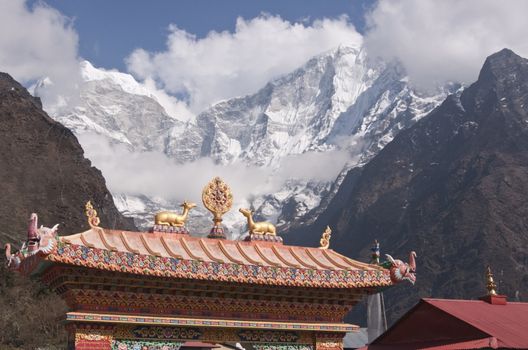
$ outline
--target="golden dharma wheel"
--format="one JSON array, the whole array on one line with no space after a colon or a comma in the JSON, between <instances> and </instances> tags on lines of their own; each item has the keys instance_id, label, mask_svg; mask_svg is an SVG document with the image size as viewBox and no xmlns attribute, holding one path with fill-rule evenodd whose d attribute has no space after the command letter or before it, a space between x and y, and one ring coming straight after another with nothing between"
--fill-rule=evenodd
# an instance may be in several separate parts
<instances>
[{"instance_id":1,"label":"golden dharma wheel","mask_svg":"<svg viewBox=\"0 0 528 350\"><path fill-rule=\"evenodd\" d=\"M230 210L233 204L233 196L230 187L219 177L214 177L204 188L202 194L202 201L204 205L214 216L213 220L216 225L222 221L222 215L223 215Z\"/></svg>"}]
</instances>

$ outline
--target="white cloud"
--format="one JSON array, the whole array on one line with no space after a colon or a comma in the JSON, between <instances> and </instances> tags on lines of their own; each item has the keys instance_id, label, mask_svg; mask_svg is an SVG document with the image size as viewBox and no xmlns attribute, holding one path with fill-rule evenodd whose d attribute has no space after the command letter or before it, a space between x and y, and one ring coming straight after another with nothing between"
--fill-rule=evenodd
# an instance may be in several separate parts
<instances>
[{"instance_id":1,"label":"white cloud","mask_svg":"<svg viewBox=\"0 0 528 350\"><path fill-rule=\"evenodd\" d=\"M54 86L57 91L65 91L75 84L78 70L77 51L78 36L72 27L70 20L55 10L38 1L30 10L26 5L24 0L0 0L0 70L8 73L21 82L26 83L47 76L54 82Z\"/></svg>"},{"instance_id":2,"label":"white cloud","mask_svg":"<svg viewBox=\"0 0 528 350\"><path fill-rule=\"evenodd\" d=\"M161 89L156 86L156 82L152 78L147 78L141 83L156 99L160 105L164 108L167 113L174 118L183 121L188 121L194 119L195 115L189 108L185 102L180 100L173 96L168 94L165 90Z\"/></svg>"},{"instance_id":3,"label":"white cloud","mask_svg":"<svg viewBox=\"0 0 528 350\"><path fill-rule=\"evenodd\" d=\"M300 154L286 156L282 160L279 168L275 176L278 180L277 185L282 185L287 181L291 179L295 179L321 181L333 181L342 170L347 162L351 161L351 157L349 152L345 150L336 149L322 152L307 152ZM274 190L277 190L281 187L278 187Z\"/></svg>"},{"instance_id":4,"label":"white cloud","mask_svg":"<svg viewBox=\"0 0 528 350\"><path fill-rule=\"evenodd\" d=\"M475 81L485 58L491 54L505 47L509 48L526 57L528 53L528 22L526 18L528 11L528 1L520 0L501 1L493 0L444 0L440 1L430 0L380 0L373 12L368 15L369 29L365 38L365 45L370 55L377 55L387 59L397 58L403 63L410 76L413 83L424 88L431 88L437 83L448 81L457 81L467 83Z\"/></svg>"},{"instance_id":5,"label":"white cloud","mask_svg":"<svg viewBox=\"0 0 528 350\"><path fill-rule=\"evenodd\" d=\"M155 81L151 78L147 78L141 84L155 97L158 102L165 110L169 115L176 119L183 121L188 121L194 119L195 116L193 112L190 111L186 103L167 93L163 90L158 88Z\"/></svg>"},{"instance_id":6,"label":"white cloud","mask_svg":"<svg viewBox=\"0 0 528 350\"><path fill-rule=\"evenodd\" d=\"M310 26L303 23L291 23L276 16L262 15L251 20L237 19L235 32L210 32L205 38L198 38L174 25L170 25L166 51L153 53L140 49L135 50L127 59L128 69L139 78L144 79L151 78L158 82L170 93L188 96L191 109L197 113L217 101L254 92L266 84L269 80L296 69L313 56L342 44L360 45L362 38L346 18L316 20Z\"/></svg>"},{"instance_id":7,"label":"white cloud","mask_svg":"<svg viewBox=\"0 0 528 350\"><path fill-rule=\"evenodd\" d=\"M103 136L88 133L77 136L85 151L85 155L103 172L108 186L112 193L123 193L135 195L141 194L153 197L159 197L170 199L199 201L203 186L215 176L219 176L225 179L231 186L238 201L244 201L254 196L271 194L281 189L286 182L292 180L332 181L336 178L350 157L348 152L338 150L322 152L309 152L302 154L285 157L277 171L267 167L254 167L238 162L227 165L216 164L209 158L204 158L183 164L178 164L161 152L132 152L126 146L118 144L112 144Z\"/></svg>"}]
</instances>

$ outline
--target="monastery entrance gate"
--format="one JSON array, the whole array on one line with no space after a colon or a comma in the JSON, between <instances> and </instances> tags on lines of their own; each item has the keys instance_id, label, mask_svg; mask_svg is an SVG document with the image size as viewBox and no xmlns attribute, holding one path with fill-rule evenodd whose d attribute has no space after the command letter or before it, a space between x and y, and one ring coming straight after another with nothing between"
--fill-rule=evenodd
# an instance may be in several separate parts
<instances>
[{"instance_id":1,"label":"monastery entrance gate","mask_svg":"<svg viewBox=\"0 0 528 350\"><path fill-rule=\"evenodd\" d=\"M66 301L69 310L65 316L66 328L69 334L69 349L176 350L186 341L252 344L255 349L295 349L335 350L343 348L342 340L345 333L357 330L357 326L343 323L344 317L361 298L404 279L414 280L414 261L409 265L397 260L386 266L358 262L329 249L330 230L325 231L319 248L284 245L271 224L253 222L250 210L239 210L247 217L250 234L243 240L226 240L221 223L221 215L231 208L232 196L228 187L217 177L203 190L203 204L214 213L214 225L208 238L193 237L185 227L185 219L193 204L184 202L184 214L164 213L156 214L156 223L150 232L133 232L100 228L96 211L89 201L85 207L90 228L86 231L68 236L57 236L57 228L38 227L36 214L32 214L26 242L20 251L7 257L11 268L25 274L37 275Z\"/></svg>"},{"instance_id":2,"label":"monastery entrance gate","mask_svg":"<svg viewBox=\"0 0 528 350\"><path fill-rule=\"evenodd\" d=\"M336 292L329 289L314 290L297 286L292 288L255 285L240 286L232 283L184 280L176 282L170 279L159 277L144 278L108 271L103 272L84 268L56 266L45 275L46 281L56 289L61 290L71 309L76 310L67 313L66 318L72 349L135 349L132 344L150 345L147 349L175 349L184 341L195 341L215 343L252 343L258 349L310 349L315 345L315 349L340 349L344 333L356 330L356 326L343 324L342 319L351 306L359 300L361 293ZM78 255L65 245L63 255ZM190 273L195 273L201 268L189 265ZM186 238L184 243L193 247L193 240ZM100 256L103 261L107 256Z\"/></svg>"}]
</instances>

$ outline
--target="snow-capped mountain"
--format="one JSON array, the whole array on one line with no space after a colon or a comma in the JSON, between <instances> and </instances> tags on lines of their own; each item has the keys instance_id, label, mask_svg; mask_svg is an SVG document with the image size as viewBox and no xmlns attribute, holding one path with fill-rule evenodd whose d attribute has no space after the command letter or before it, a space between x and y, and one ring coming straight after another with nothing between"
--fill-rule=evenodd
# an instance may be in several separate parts
<instances>
[{"instance_id":1,"label":"snow-capped mountain","mask_svg":"<svg viewBox=\"0 0 528 350\"><path fill-rule=\"evenodd\" d=\"M81 83L73 102L49 108L48 112L57 120L69 128L77 134L91 132L105 136L115 142L125 144L135 151L165 151L165 143L172 129L182 127L184 122L168 115L164 107L159 103L154 92L150 91L147 87L137 82L131 75L115 71L108 71L94 68L90 62L84 61L80 62ZM34 87L34 94L39 96L50 82L43 80Z\"/></svg>"},{"instance_id":2,"label":"snow-capped mountain","mask_svg":"<svg viewBox=\"0 0 528 350\"><path fill-rule=\"evenodd\" d=\"M432 95L419 94L411 88L404 72L397 63L388 64L369 59L363 50L353 47L341 47L314 58L292 73L272 81L255 94L218 103L197 117L196 132L187 135L194 140L200 140L201 148L197 148L198 156L207 156L223 164L238 161L255 166L270 167L279 172L294 155L303 155L314 152L326 153L338 150L348 153L346 157L341 159L340 170L364 164L390 141L401 130L407 127L434 108L445 98L447 91L440 90ZM300 219L313 220L302 216L319 205L322 197L327 195L338 174L330 172L330 176L322 179L315 179L308 175L295 178L287 178L280 190L266 196L254 198L251 204L264 217L273 218L281 225L286 225ZM315 162L311 166L311 171L316 173L316 167L328 165Z\"/></svg>"},{"instance_id":3,"label":"snow-capped mountain","mask_svg":"<svg viewBox=\"0 0 528 350\"><path fill-rule=\"evenodd\" d=\"M401 130L409 126L439 104L449 91L443 89L428 95L419 94L411 88L403 71L398 64L369 59L361 48L343 46L313 58L297 70L270 82L255 94L231 99L217 103L188 122L169 116L153 94L127 74L96 69L87 62L81 64L83 82L80 86L78 103L57 110L52 116L79 134L89 131L108 137L114 142L124 144L135 152L150 151L162 152L177 163L182 164L208 158L221 165L243 164L261 171L267 175L266 183L273 192L264 196L258 190L240 201L252 206L260 217L286 226L299 220L314 220L303 216L319 206L323 197L331 196L336 190L344 172L352 167L362 165L388 143ZM135 217L140 226L147 224L156 208L161 207L173 210L178 200L126 193L114 193L118 207L124 212ZM228 225L243 231L243 223L234 213L223 221ZM35 87L35 94L39 96L39 89L45 89L45 83Z\"/></svg>"}]
</instances>

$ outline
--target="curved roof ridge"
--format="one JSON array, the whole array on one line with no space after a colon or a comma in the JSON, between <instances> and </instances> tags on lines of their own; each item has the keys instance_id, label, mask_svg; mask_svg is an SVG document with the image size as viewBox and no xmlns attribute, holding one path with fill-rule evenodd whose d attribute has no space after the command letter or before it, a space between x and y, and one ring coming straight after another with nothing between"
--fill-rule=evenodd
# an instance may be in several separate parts
<instances>
[{"instance_id":1,"label":"curved roof ridge","mask_svg":"<svg viewBox=\"0 0 528 350\"><path fill-rule=\"evenodd\" d=\"M145 248L149 253L150 254L157 256L161 256L163 255L159 252L152 249L148 243L148 242L145 236L144 237L144 233L141 233L140 236L142 242Z\"/></svg>"},{"instance_id":2,"label":"curved roof ridge","mask_svg":"<svg viewBox=\"0 0 528 350\"><path fill-rule=\"evenodd\" d=\"M179 259L183 259L184 258L180 255L174 252L170 246L169 245L164 236L162 236L161 235L160 240L165 249L169 254L171 257Z\"/></svg>"},{"instance_id":3,"label":"curved roof ridge","mask_svg":"<svg viewBox=\"0 0 528 350\"><path fill-rule=\"evenodd\" d=\"M206 244L203 239L204 238L199 239L199 243L202 249L209 258L213 261L221 263L225 263L225 261L223 259L215 257L212 253L207 246L207 242Z\"/></svg>"},{"instance_id":4,"label":"curved roof ridge","mask_svg":"<svg viewBox=\"0 0 528 350\"><path fill-rule=\"evenodd\" d=\"M237 259L230 254L227 249L227 248L222 241L223 240L217 240L219 248L223 253L231 262L239 264L243 264L244 262L241 260Z\"/></svg>"},{"instance_id":5,"label":"curved roof ridge","mask_svg":"<svg viewBox=\"0 0 528 350\"><path fill-rule=\"evenodd\" d=\"M95 248L95 245L87 241L85 237L84 238L84 233L80 233L79 237L82 243L88 247L91 248Z\"/></svg>"},{"instance_id":6,"label":"curved roof ridge","mask_svg":"<svg viewBox=\"0 0 528 350\"><path fill-rule=\"evenodd\" d=\"M300 268L302 266L299 264L294 264L286 260L275 245L272 245L271 248L273 252L274 252L278 259L288 266L296 268Z\"/></svg>"},{"instance_id":7,"label":"curved roof ridge","mask_svg":"<svg viewBox=\"0 0 528 350\"><path fill-rule=\"evenodd\" d=\"M349 270L352 268L348 265L342 264L340 263L332 257L331 256L329 252L330 251L336 254L333 250L325 249L321 249L322 252L325 257L333 264L339 267L340 268L347 270Z\"/></svg>"},{"instance_id":8,"label":"curved roof ridge","mask_svg":"<svg viewBox=\"0 0 528 350\"><path fill-rule=\"evenodd\" d=\"M67 236L59 236L60 241L69 244L73 244L72 241L72 240L76 238L80 238L80 236L85 232L80 232L82 233L79 233Z\"/></svg>"},{"instance_id":9,"label":"curved roof ridge","mask_svg":"<svg viewBox=\"0 0 528 350\"><path fill-rule=\"evenodd\" d=\"M294 250L294 247L289 247L289 250L293 257L303 266L307 267L311 269L316 269L318 268L314 265L309 264L304 261L298 255Z\"/></svg>"},{"instance_id":10,"label":"curved roof ridge","mask_svg":"<svg viewBox=\"0 0 528 350\"><path fill-rule=\"evenodd\" d=\"M136 254L140 254L140 251L137 249L131 247L130 243L122 230L119 235L126 249L131 252Z\"/></svg>"},{"instance_id":11,"label":"curved roof ridge","mask_svg":"<svg viewBox=\"0 0 528 350\"><path fill-rule=\"evenodd\" d=\"M101 241L105 247L109 250L113 251L117 251L118 250L116 246L110 244L106 238L105 235L106 234L103 228L94 228L98 234ZM82 235L81 236L82 238Z\"/></svg>"},{"instance_id":12,"label":"curved roof ridge","mask_svg":"<svg viewBox=\"0 0 528 350\"><path fill-rule=\"evenodd\" d=\"M264 254L263 253L260 248L257 244L253 245L253 246L258 255L267 263L270 265L275 266L280 266L280 263L275 262L270 259Z\"/></svg>"},{"instance_id":13,"label":"curved roof ridge","mask_svg":"<svg viewBox=\"0 0 528 350\"><path fill-rule=\"evenodd\" d=\"M333 253L353 268L356 269L373 268L379 270L384 270L384 268L380 266L373 264L364 263L347 257L343 255L332 250Z\"/></svg>"},{"instance_id":14,"label":"curved roof ridge","mask_svg":"<svg viewBox=\"0 0 528 350\"><path fill-rule=\"evenodd\" d=\"M259 262L250 257L244 250L242 247L242 246L241 242L237 242L236 245L236 246L238 250L245 259L249 262L256 265L262 266L264 264L261 262Z\"/></svg>"},{"instance_id":15,"label":"curved roof ridge","mask_svg":"<svg viewBox=\"0 0 528 350\"><path fill-rule=\"evenodd\" d=\"M318 265L326 269L333 270L335 270L335 267L330 266L323 263L318 259L314 256L311 250L314 249L314 248L307 248L306 247L305 251L309 258L317 264L315 265ZM315 248L316 249L318 249L319 248Z\"/></svg>"},{"instance_id":16,"label":"curved roof ridge","mask_svg":"<svg viewBox=\"0 0 528 350\"><path fill-rule=\"evenodd\" d=\"M187 244L187 242L184 237L180 237L179 240L180 241L182 246L191 259L194 259L199 261L203 261L204 259L194 254Z\"/></svg>"}]
</instances>

